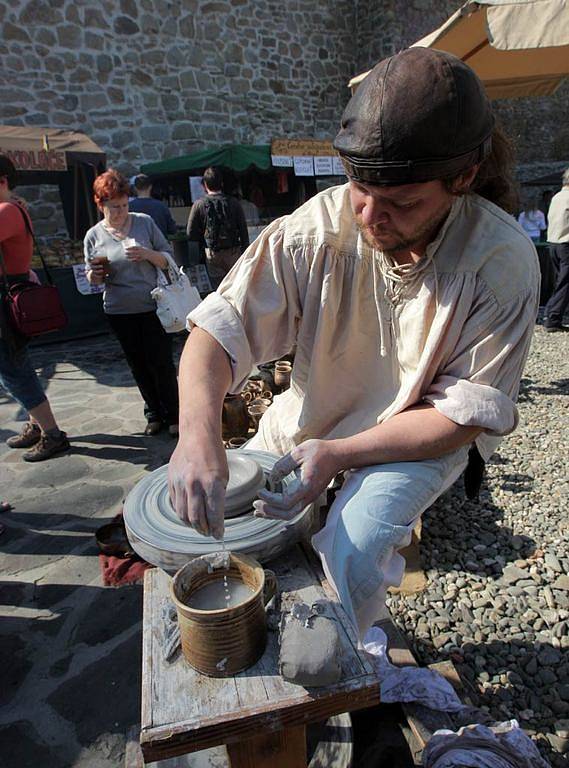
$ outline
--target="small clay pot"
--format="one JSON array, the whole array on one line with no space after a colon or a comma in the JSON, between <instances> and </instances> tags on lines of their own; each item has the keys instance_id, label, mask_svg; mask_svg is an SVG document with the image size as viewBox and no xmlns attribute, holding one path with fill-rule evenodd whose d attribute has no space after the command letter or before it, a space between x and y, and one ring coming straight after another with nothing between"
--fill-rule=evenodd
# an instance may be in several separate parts
<instances>
[{"instance_id":1,"label":"small clay pot","mask_svg":"<svg viewBox=\"0 0 569 768\"><path fill-rule=\"evenodd\" d=\"M262 416L266 411L268 407L262 403L252 403L248 409L248 413L252 423L254 429L257 429L260 420Z\"/></svg>"},{"instance_id":2,"label":"small clay pot","mask_svg":"<svg viewBox=\"0 0 569 768\"><path fill-rule=\"evenodd\" d=\"M216 677L231 676L255 664L265 651L267 631L265 606L277 591L276 577L272 571L264 570L258 562L249 556L229 554L229 569L221 567L211 567L208 556L196 558L177 572L170 585L171 597L176 607L183 655L193 668L206 675ZM203 610L191 607L187 604L191 595L212 580L221 580L224 576L244 582L251 591L251 596L234 607L214 610Z\"/></svg>"},{"instance_id":3,"label":"small clay pot","mask_svg":"<svg viewBox=\"0 0 569 768\"><path fill-rule=\"evenodd\" d=\"M290 365L286 366L281 364L276 364L275 369L275 373L274 378L276 386L282 389L288 388L290 385L292 367Z\"/></svg>"},{"instance_id":4,"label":"small clay pot","mask_svg":"<svg viewBox=\"0 0 569 768\"><path fill-rule=\"evenodd\" d=\"M263 389L268 389L273 392L275 391L274 372L274 363L264 363L258 365L259 377L263 384Z\"/></svg>"},{"instance_id":5,"label":"small clay pot","mask_svg":"<svg viewBox=\"0 0 569 768\"><path fill-rule=\"evenodd\" d=\"M273 392L269 390L265 390L261 392L261 398L266 399L272 401L273 397Z\"/></svg>"},{"instance_id":6,"label":"small clay pot","mask_svg":"<svg viewBox=\"0 0 569 768\"><path fill-rule=\"evenodd\" d=\"M243 437L247 435L249 427L249 418L247 402L239 395L228 395L224 398L222 413L222 439L228 440L234 437Z\"/></svg>"}]
</instances>

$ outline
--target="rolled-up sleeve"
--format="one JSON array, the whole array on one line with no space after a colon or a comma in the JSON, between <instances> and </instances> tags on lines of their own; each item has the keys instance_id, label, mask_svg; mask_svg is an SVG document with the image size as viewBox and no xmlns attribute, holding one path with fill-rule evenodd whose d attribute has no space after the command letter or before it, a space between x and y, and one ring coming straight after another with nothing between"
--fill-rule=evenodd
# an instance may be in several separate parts
<instances>
[{"instance_id":1,"label":"rolled-up sleeve","mask_svg":"<svg viewBox=\"0 0 569 768\"><path fill-rule=\"evenodd\" d=\"M515 404L523 368L528 354L537 312L537 289L532 287L501 306L487 288L483 291L463 327L458 341L440 373L431 384L424 398L446 417L460 425L481 427L487 435L503 436L512 432L518 424L518 412Z\"/></svg>"},{"instance_id":2,"label":"rolled-up sleeve","mask_svg":"<svg viewBox=\"0 0 569 768\"><path fill-rule=\"evenodd\" d=\"M211 294L188 316L187 329L198 326L215 338L229 356L233 374L230 392L240 391L255 364L275 359L290 352L294 345L302 313L302 305L299 287L299 275L307 272L303 265L304 255L284 248L282 220L277 220L248 248L222 282L217 292Z\"/></svg>"}]
</instances>

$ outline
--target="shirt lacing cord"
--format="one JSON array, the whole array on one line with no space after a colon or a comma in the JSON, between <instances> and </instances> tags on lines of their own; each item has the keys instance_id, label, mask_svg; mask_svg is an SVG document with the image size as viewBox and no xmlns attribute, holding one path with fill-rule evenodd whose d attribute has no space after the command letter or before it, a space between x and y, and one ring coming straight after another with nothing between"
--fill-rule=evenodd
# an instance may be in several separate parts
<instances>
[{"instance_id":1,"label":"shirt lacing cord","mask_svg":"<svg viewBox=\"0 0 569 768\"><path fill-rule=\"evenodd\" d=\"M434 274L435 290L435 312L438 305L438 279L436 265L433 251L428 251L418 262L409 264L399 264L391 257L378 250L376 254L378 267L385 284L385 296L391 305L392 312L408 292L419 282L423 280L425 275L432 266ZM382 315L380 309L380 356L386 357L385 338ZM381 307L378 298L376 272L375 267L373 271L374 289L374 294L377 306Z\"/></svg>"}]
</instances>

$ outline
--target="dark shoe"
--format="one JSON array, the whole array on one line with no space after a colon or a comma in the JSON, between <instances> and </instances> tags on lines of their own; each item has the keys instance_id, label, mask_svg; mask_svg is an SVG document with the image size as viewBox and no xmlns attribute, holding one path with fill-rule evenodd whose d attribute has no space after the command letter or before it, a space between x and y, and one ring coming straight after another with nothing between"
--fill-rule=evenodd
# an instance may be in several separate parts
<instances>
[{"instance_id":1,"label":"dark shoe","mask_svg":"<svg viewBox=\"0 0 569 768\"><path fill-rule=\"evenodd\" d=\"M149 421L146 426L144 431L144 435L148 436L152 436L158 434L161 430L163 425L161 421Z\"/></svg>"},{"instance_id":2,"label":"dark shoe","mask_svg":"<svg viewBox=\"0 0 569 768\"><path fill-rule=\"evenodd\" d=\"M544 326L545 331L549 333L558 332L559 332L563 330L561 326L556 325L552 325L550 326Z\"/></svg>"},{"instance_id":3,"label":"dark shoe","mask_svg":"<svg viewBox=\"0 0 569 768\"><path fill-rule=\"evenodd\" d=\"M70 445L65 432L61 431L58 436L54 436L47 434L42 434L39 441L32 449L23 455L23 459L28 462L36 462L45 460L50 458L57 453L63 452L69 449Z\"/></svg>"},{"instance_id":4,"label":"dark shoe","mask_svg":"<svg viewBox=\"0 0 569 768\"><path fill-rule=\"evenodd\" d=\"M19 435L13 436L7 439L6 443L11 448L17 449L28 448L38 443L41 437L41 430L39 426L32 422L28 421L24 425Z\"/></svg>"}]
</instances>

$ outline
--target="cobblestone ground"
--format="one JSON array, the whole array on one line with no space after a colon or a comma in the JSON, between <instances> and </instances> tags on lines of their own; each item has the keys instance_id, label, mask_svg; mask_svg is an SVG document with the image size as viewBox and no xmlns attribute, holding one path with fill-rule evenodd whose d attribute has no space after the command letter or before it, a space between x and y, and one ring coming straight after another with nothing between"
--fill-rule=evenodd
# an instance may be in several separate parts
<instances>
[{"instance_id":1,"label":"cobblestone ground","mask_svg":"<svg viewBox=\"0 0 569 768\"><path fill-rule=\"evenodd\" d=\"M122 767L127 730L139 722L141 630L141 587L103 588L93 531L120 511L123 498L141 476L167 461L175 443L167 434L145 438L141 401L115 340L105 337L37 348L32 353L59 421L72 440L72 451L42 464L28 465L3 441L19 429L22 417L16 405L0 391L0 488L15 509L1 517L7 529L0 539L2 578L0 640L4 662L0 692L0 767L110 768ZM426 514L422 550L430 585L420 596L391 598L392 613L414 642L423 663L450 656L459 667L475 703L486 707L495 719L517 717L555 766L563 765L569 707L569 662L567 655L569 537L567 511L569 334L546 335L538 326L521 393L521 429L503 444L489 467L487 480L479 502L467 502L459 483Z\"/></svg>"},{"instance_id":2,"label":"cobblestone ground","mask_svg":"<svg viewBox=\"0 0 569 768\"><path fill-rule=\"evenodd\" d=\"M23 416L16 405L0 390L0 494L15 507L1 518L7 529L0 539L2 558L2 598L0 636L4 663L0 691L0 765L8 768L86 766L93 768L122 767L127 729L139 723L142 593L140 585L117 588L103 587L93 532L119 512L125 495L143 475L167 462L175 442L167 433L145 438L142 402L115 339L105 336L83 341L44 346L31 351L60 426L68 432L73 449L44 463L25 464L19 451L8 449L4 440L19 430Z\"/></svg>"}]
</instances>

